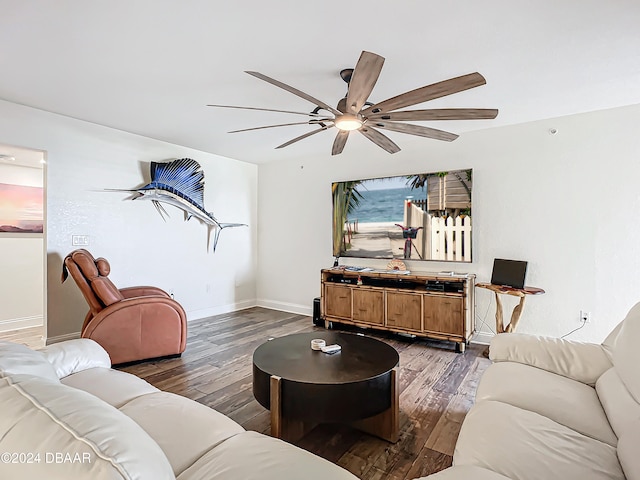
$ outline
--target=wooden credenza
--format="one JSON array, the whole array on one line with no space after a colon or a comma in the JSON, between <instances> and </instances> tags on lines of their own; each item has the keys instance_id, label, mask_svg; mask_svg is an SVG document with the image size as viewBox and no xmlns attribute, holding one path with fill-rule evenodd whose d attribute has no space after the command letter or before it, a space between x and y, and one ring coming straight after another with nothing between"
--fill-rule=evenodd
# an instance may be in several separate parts
<instances>
[{"instance_id":1,"label":"wooden credenza","mask_svg":"<svg viewBox=\"0 0 640 480\"><path fill-rule=\"evenodd\" d=\"M403 333L456 342L458 351L462 353L475 330L474 293L475 274L462 275L414 274L399 274L383 272L356 272L335 268L321 270L321 314L327 328L334 322ZM361 284L357 284L360 277Z\"/></svg>"}]
</instances>

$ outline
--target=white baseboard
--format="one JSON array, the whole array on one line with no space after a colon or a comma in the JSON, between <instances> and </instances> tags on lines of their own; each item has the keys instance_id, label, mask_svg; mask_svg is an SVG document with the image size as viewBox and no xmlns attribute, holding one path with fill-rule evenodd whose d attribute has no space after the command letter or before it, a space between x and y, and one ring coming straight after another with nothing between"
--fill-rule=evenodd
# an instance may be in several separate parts
<instances>
[{"instance_id":1,"label":"white baseboard","mask_svg":"<svg viewBox=\"0 0 640 480\"><path fill-rule=\"evenodd\" d=\"M187 321L197 320L217 315L238 311L257 306L256 300L252 299L236 303L200 309L186 312L187 316Z\"/></svg>"},{"instance_id":2,"label":"white baseboard","mask_svg":"<svg viewBox=\"0 0 640 480\"><path fill-rule=\"evenodd\" d=\"M494 335L493 333L483 332L476 332L472 337L470 341L470 343L485 345L489 345Z\"/></svg>"},{"instance_id":3,"label":"white baseboard","mask_svg":"<svg viewBox=\"0 0 640 480\"><path fill-rule=\"evenodd\" d=\"M46 345L50 345L51 344L69 340L81 338L81 333L79 332L75 332L73 333L67 334L50 337L47 337L46 341Z\"/></svg>"},{"instance_id":4,"label":"white baseboard","mask_svg":"<svg viewBox=\"0 0 640 480\"><path fill-rule=\"evenodd\" d=\"M0 331L6 331L19 330L33 327L42 326L44 323L44 317L41 315L36 315L34 316L15 318L0 320Z\"/></svg>"},{"instance_id":5,"label":"white baseboard","mask_svg":"<svg viewBox=\"0 0 640 480\"><path fill-rule=\"evenodd\" d=\"M296 304L285 302L273 301L265 299L257 299L257 306L292 313L309 316L313 315L312 314L313 307L304 305Z\"/></svg>"}]
</instances>

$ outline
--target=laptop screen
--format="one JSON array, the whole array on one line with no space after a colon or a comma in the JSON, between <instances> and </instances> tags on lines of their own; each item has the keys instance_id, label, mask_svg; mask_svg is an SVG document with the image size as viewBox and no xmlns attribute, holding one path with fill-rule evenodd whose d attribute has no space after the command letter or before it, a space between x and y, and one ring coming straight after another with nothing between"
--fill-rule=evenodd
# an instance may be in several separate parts
<instances>
[{"instance_id":1,"label":"laptop screen","mask_svg":"<svg viewBox=\"0 0 640 480\"><path fill-rule=\"evenodd\" d=\"M492 270L491 284L511 287L520 289L524 287L527 266L527 262L523 261L500 259L494 259L493 272Z\"/></svg>"}]
</instances>

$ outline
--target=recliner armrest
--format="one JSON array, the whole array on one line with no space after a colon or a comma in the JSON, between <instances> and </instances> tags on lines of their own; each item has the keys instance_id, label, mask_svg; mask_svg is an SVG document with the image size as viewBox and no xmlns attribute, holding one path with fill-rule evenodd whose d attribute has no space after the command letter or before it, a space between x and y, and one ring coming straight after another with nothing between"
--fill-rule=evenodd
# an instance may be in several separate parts
<instances>
[{"instance_id":1,"label":"recliner armrest","mask_svg":"<svg viewBox=\"0 0 640 480\"><path fill-rule=\"evenodd\" d=\"M93 339L101 344L109 354L113 364L120 364L143 359L179 354L185 350L187 332L185 312L181 305L171 298L156 295L124 299L103 309L90 319L83 328L82 337Z\"/></svg>"},{"instance_id":2,"label":"recliner armrest","mask_svg":"<svg viewBox=\"0 0 640 480\"><path fill-rule=\"evenodd\" d=\"M163 290L157 287L149 286L138 286L134 287L130 287L119 289L120 293L126 298L130 298L147 296L151 296L155 295L170 298L169 294Z\"/></svg>"},{"instance_id":3,"label":"recliner armrest","mask_svg":"<svg viewBox=\"0 0 640 480\"><path fill-rule=\"evenodd\" d=\"M495 336L491 341L489 358L495 362L509 361L529 365L590 385L594 385L599 377L612 366L610 359L602 345L533 335L512 333L503 333Z\"/></svg>"},{"instance_id":4,"label":"recliner armrest","mask_svg":"<svg viewBox=\"0 0 640 480\"><path fill-rule=\"evenodd\" d=\"M63 378L72 374L95 367L111 368L111 360L107 352L96 342L90 339L86 339L82 338L56 343L40 349L47 359L53 366L59 378Z\"/></svg>"}]
</instances>

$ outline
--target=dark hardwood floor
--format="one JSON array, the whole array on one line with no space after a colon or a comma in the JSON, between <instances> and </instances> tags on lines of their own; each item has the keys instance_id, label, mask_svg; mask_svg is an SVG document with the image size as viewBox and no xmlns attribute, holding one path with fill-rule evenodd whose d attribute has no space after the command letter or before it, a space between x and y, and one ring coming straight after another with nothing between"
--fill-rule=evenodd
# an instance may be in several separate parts
<instances>
[{"instance_id":1,"label":"dark hardwood floor","mask_svg":"<svg viewBox=\"0 0 640 480\"><path fill-rule=\"evenodd\" d=\"M455 354L453 344L410 338L367 330L366 334L380 339L392 345L400 354L399 380L400 396L400 439L395 445L341 425L321 425L301 440L297 445L344 467L362 479L412 479L438 471L450 465L457 436L463 419L472 404L479 378L490 363L482 354L485 346L471 345L464 354ZM224 413L247 429L269 434L270 414L252 396L252 355L255 348L271 337L317 330L309 317L257 307L241 311L190 322L187 347L181 358L153 361L121 368L146 380L160 389L188 397Z\"/></svg>"}]
</instances>

